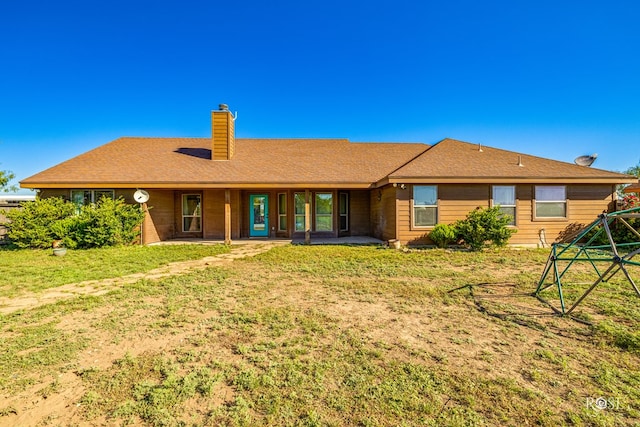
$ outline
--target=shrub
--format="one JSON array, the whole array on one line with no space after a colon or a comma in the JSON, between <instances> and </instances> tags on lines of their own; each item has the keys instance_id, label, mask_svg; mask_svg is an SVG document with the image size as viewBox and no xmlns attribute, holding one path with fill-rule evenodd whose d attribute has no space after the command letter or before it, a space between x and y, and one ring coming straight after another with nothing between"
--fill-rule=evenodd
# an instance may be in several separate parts
<instances>
[{"instance_id":1,"label":"shrub","mask_svg":"<svg viewBox=\"0 0 640 427\"><path fill-rule=\"evenodd\" d=\"M61 240L64 245L70 248L86 248L132 244L138 239L140 226L145 215L138 206L126 204L122 198L114 200L106 196L97 203L83 206L79 211L76 205L70 202L57 198L38 199L24 204L22 209L8 212L7 217L10 221L7 224L8 231L7 236L16 246L23 248L49 248L54 240Z\"/></svg>"},{"instance_id":2,"label":"shrub","mask_svg":"<svg viewBox=\"0 0 640 427\"><path fill-rule=\"evenodd\" d=\"M63 239L64 237L64 228L59 224L75 213L75 207L74 205L59 198L46 198L24 203L21 209L10 210L5 214L9 221L5 224L7 228L7 237L17 246L21 248L46 248L51 247L53 241Z\"/></svg>"},{"instance_id":3,"label":"shrub","mask_svg":"<svg viewBox=\"0 0 640 427\"><path fill-rule=\"evenodd\" d=\"M105 197L98 203L84 206L79 216L75 217L76 221L72 225L70 231L72 239L76 242L78 247L85 248L121 245L128 245L133 243L139 238L139 227L142 222L144 214L137 205L128 205L121 199L113 199Z\"/></svg>"},{"instance_id":4,"label":"shrub","mask_svg":"<svg viewBox=\"0 0 640 427\"><path fill-rule=\"evenodd\" d=\"M475 251L481 250L487 246L488 242L493 245L500 247L505 246L511 236L516 230L507 227L511 219L510 215L505 215L498 206L487 208L478 208L470 212L465 220L456 221L454 225L459 237L463 240L466 245Z\"/></svg>"},{"instance_id":5,"label":"shrub","mask_svg":"<svg viewBox=\"0 0 640 427\"><path fill-rule=\"evenodd\" d=\"M437 224L429 234L429 238L435 243L437 247L442 248L446 247L457 240L457 231L454 226L445 224Z\"/></svg>"}]
</instances>

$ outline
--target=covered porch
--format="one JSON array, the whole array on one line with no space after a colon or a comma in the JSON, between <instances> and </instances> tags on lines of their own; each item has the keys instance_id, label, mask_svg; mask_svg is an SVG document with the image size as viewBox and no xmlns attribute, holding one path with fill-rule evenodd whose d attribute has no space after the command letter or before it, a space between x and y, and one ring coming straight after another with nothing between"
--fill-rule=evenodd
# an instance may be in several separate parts
<instances>
[{"instance_id":1,"label":"covered porch","mask_svg":"<svg viewBox=\"0 0 640 427\"><path fill-rule=\"evenodd\" d=\"M370 201L371 191L367 189L305 188L277 188L205 189L150 189L145 219L142 229L142 240L146 244L164 241L206 241L227 243L249 240L264 239L294 243L334 242L338 239L350 237L371 237Z\"/></svg>"}]
</instances>

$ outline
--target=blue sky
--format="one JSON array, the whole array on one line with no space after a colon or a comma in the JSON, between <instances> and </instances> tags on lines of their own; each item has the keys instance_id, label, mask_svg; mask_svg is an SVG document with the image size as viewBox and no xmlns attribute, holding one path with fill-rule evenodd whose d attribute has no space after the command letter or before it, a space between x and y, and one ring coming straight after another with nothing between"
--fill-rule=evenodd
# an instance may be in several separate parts
<instances>
[{"instance_id":1,"label":"blue sky","mask_svg":"<svg viewBox=\"0 0 640 427\"><path fill-rule=\"evenodd\" d=\"M339 137L357 141L423 142L431 144L448 137L570 162L579 155L599 153L594 167L620 171L640 163L640 3L633 1L403 1L223 1L219 0L147 1L20 1L3 2L0 12L0 169L13 171L21 179L121 136L210 136L210 111L225 102L237 113L236 137Z\"/></svg>"}]
</instances>

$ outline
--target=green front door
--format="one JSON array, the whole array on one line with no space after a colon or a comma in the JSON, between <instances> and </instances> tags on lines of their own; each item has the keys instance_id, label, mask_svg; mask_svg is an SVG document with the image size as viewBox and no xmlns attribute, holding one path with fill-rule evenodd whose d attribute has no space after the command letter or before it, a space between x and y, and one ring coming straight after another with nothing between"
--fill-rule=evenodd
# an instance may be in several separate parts
<instances>
[{"instance_id":1,"label":"green front door","mask_svg":"<svg viewBox=\"0 0 640 427\"><path fill-rule=\"evenodd\" d=\"M250 201L249 205L250 209L250 226L249 237L269 237L268 204L268 195L250 195Z\"/></svg>"}]
</instances>

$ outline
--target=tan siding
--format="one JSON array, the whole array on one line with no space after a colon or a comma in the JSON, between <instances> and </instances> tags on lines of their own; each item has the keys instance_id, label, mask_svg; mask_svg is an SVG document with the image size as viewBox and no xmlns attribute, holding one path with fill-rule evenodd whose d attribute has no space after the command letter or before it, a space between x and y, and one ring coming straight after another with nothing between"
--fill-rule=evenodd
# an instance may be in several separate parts
<instances>
[{"instance_id":1,"label":"tan siding","mask_svg":"<svg viewBox=\"0 0 640 427\"><path fill-rule=\"evenodd\" d=\"M540 246L544 243L550 244L557 240L562 240L594 221L600 213L613 208L612 203L615 190L612 185L573 185L567 186L567 202L568 216L567 220L534 220L534 185L521 185L517 187L517 231L510 240L511 244L521 245Z\"/></svg>"},{"instance_id":2,"label":"tan siding","mask_svg":"<svg viewBox=\"0 0 640 427\"><path fill-rule=\"evenodd\" d=\"M491 186L484 184L478 185L438 185L439 207L438 213L439 215L438 222L449 224L461 219L465 219L469 212L479 207L484 208L489 206Z\"/></svg>"},{"instance_id":3,"label":"tan siding","mask_svg":"<svg viewBox=\"0 0 640 427\"><path fill-rule=\"evenodd\" d=\"M149 200L147 204L148 209L145 216L145 220L143 226L143 240L145 244L166 240L172 238L175 232L174 223L174 192L171 190L149 190Z\"/></svg>"},{"instance_id":4,"label":"tan siding","mask_svg":"<svg viewBox=\"0 0 640 427\"><path fill-rule=\"evenodd\" d=\"M389 185L383 188L370 191L371 221L371 234L375 237L382 240L388 240L397 238L396 233L396 188Z\"/></svg>"},{"instance_id":5,"label":"tan siding","mask_svg":"<svg viewBox=\"0 0 640 427\"><path fill-rule=\"evenodd\" d=\"M205 190L203 194L203 238L208 239L224 239L224 204L225 200L224 195L224 190Z\"/></svg>"},{"instance_id":6,"label":"tan siding","mask_svg":"<svg viewBox=\"0 0 640 427\"><path fill-rule=\"evenodd\" d=\"M232 231L232 239L237 239L241 237L241 233L240 229L242 216L240 210L241 209L240 192L239 190L231 190L231 205Z\"/></svg>"},{"instance_id":7,"label":"tan siding","mask_svg":"<svg viewBox=\"0 0 640 427\"><path fill-rule=\"evenodd\" d=\"M351 191L349 194L349 230L348 234L352 236L365 236L370 234L370 197L368 191Z\"/></svg>"},{"instance_id":8,"label":"tan siding","mask_svg":"<svg viewBox=\"0 0 640 427\"><path fill-rule=\"evenodd\" d=\"M567 185L568 215L567 220L533 220L533 193L534 185L516 185L516 231L509 243L517 245L541 245L541 233L548 244L571 234L594 221L601 212L614 209L612 202L615 190L612 185ZM466 217L469 212L477 207L488 207L490 203L491 184L471 185L440 184L438 188L439 203L438 210L438 222L449 224ZM409 186L405 192L398 191L398 215L399 237L404 244L432 244L427 236L430 229L411 229L411 200L413 189Z\"/></svg>"},{"instance_id":9,"label":"tan siding","mask_svg":"<svg viewBox=\"0 0 640 427\"><path fill-rule=\"evenodd\" d=\"M458 220L466 218L467 214L478 207L489 207L490 186L485 184L472 185L468 184L439 184L438 189L438 223L450 224ZM408 185L406 190L398 190L401 197L399 201L399 219L400 241L405 244L418 245L433 244L427 237L432 228L412 228L411 200L413 196L413 187Z\"/></svg>"},{"instance_id":10,"label":"tan siding","mask_svg":"<svg viewBox=\"0 0 640 427\"><path fill-rule=\"evenodd\" d=\"M42 189L38 194L38 198L43 198L60 197L66 200L70 200L70 190L68 189Z\"/></svg>"}]
</instances>

